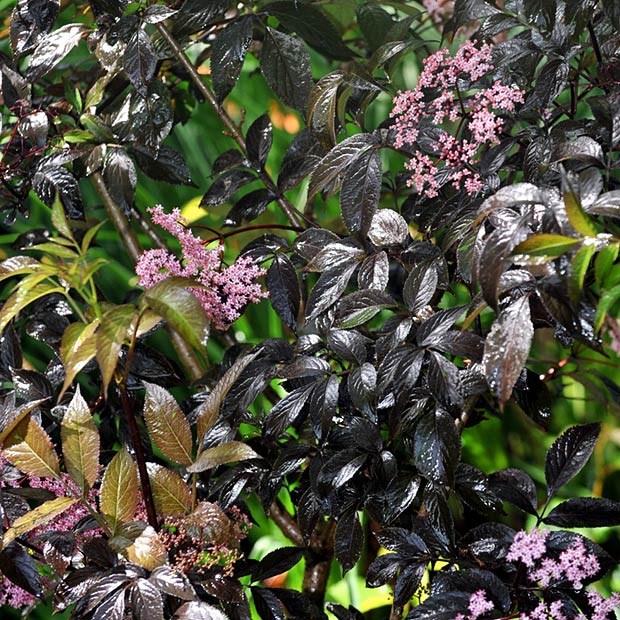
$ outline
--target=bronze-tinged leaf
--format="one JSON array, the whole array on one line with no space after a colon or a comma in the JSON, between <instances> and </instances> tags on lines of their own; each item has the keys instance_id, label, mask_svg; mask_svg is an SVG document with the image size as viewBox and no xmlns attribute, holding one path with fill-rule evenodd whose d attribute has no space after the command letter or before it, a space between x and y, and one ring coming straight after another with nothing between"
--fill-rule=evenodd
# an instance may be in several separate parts
<instances>
[{"instance_id":1,"label":"bronze-tinged leaf","mask_svg":"<svg viewBox=\"0 0 620 620\"><path fill-rule=\"evenodd\" d=\"M63 418L61 425L61 438L65 467L70 476L84 492L94 484L98 476L98 471L100 444L100 437L87 404L81 395L79 386Z\"/></svg>"},{"instance_id":2,"label":"bronze-tinged leaf","mask_svg":"<svg viewBox=\"0 0 620 620\"><path fill-rule=\"evenodd\" d=\"M190 489L180 476L176 473L163 466L153 463L148 463L147 466L156 510L158 514L162 515L173 516L186 514L191 510L192 502Z\"/></svg>"},{"instance_id":3,"label":"bronze-tinged leaf","mask_svg":"<svg viewBox=\"0 0 620 620\"><path fill-rule=\"evenodd\" d=\"M192 437L189 423L173 396L166 389L154 384L144 382L146 389L146 394L144 406L144 415L149 433L155 444L167 458L184 465L192 464Z\"/></svg>"},{"instance_id":4,"label":"bronze-tinged leaf","mask_svg":"<svg viewBox=\"0 0 620 620\"><path fill-rule=\"evenodd\" d=\"M33 273L41 267L41 263L32 257L26 256L14 256L8 258L0 263L0 281L12 276Z\"/></svg>"},{"instance_id":5,"label":"bronze-tinged leaf","mask_svg":"<svg viewBox=\"0 0 620 620\"><path fill-rule=\"evenodd\" d=\"M134 516L138 501L138 473L135 463L124 447L113 458L105 472L102 483L100 497L100 511L107 521L113 533L117 532L120 525L129 522Z\"/></svg>"},{"instance_id":6,"label":"bronze-tinged leaf","mask_svg":"<svg viewBox=\"0 0 620 620\"><path fill-rule=\"evenodd\" d=\"M186 469L190 472L197 473L210 469L226 463L261 457L248 445L238 441L230 441L205 450L199 455L195 462Z\"/></svg>"},{"instance_id":7,"label":"bronze-tinged leaf","mask_svg":"<svg viewBox=\"0 0 620 620\"><path fill-rule=\"evenodd\" d=\"M3 456L19 469L30 476L47 477L58 477L60 471L58 458L50 438L43 428L34 420L29 417L22 420L7 437L4 443Z\"/></svg>"},{"instance_id":8,"label":"bronze-tinged leaf","mask_svg":"<svg viewBox=\"0 0 620 620\"><path fill-rule=\"evenodd\" d=\"M59 497L45 502L41 505L15 520L10 528L5 531L2 538L2 548L5 548L12 541L35 528L46 524L78 501L76 498L64 497Z\"/></svg>"},{"instance_id":9,"label":"bronze-tinged leaf","mask_svg":"<svg viewBox=\"0 0 620 620\"><path fill-rule=\"evenodd\" d=\"M234 364L229 368L200 406L197 413L197 423L198 443L199 447L205 434L208 430L216 421L222 403L228 392L240 376L243 371L251 361L255 359L257 353L253 353L236 360Z\"/></svg>"},{"instance_id":10,"label":"bronze-tinged leaf","mask_svg":"<svg viewBox=\"0 0 620 620\"><path fill-rule=\"evenodd\" d=\"M65 378L59 399L73 382L76 376L88 362L94 358L97 352L97 345L96 331L99 324L99 319L96 319L88 324L78 322L70 324L65 330L62 337L60 348L60 355L65 371Z\"/></svg>"},{"instance_id":11,"label":"bronze-tinged leaf","mask_svg":"<svg viewBox=\"0 0 620 620\"><path fill-rule=\"evenodd\" d=\"M96 334L96 357L102 376L102 387L105 395L119 360L119 356L122 346L129 337L130 328L135 318L136 310L133 305L127 304L113 307L104 314Z\"/></svg>"}]
</instances>

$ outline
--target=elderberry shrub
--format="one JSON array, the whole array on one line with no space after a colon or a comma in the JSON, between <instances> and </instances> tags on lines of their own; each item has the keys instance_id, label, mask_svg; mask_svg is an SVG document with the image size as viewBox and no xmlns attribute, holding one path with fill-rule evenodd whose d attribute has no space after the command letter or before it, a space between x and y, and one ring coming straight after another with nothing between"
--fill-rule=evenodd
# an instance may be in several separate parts
<instances>
[{"instance_id":1,"label":"elderberry shrub","mask_svg":"<svg viewBox=\"0 0 620 620\"><path fill-rule=\"evenodd\" d=\"M620 507L616 481L620 281L619 255L620 13L616 0L301 1L47 2L17 0L1 42L0 208L4 217L0 333L0 601L3 615L47 605L79 620L293 619L610 620L620 608L617 573Z\"/></svg>"}]
</instances>

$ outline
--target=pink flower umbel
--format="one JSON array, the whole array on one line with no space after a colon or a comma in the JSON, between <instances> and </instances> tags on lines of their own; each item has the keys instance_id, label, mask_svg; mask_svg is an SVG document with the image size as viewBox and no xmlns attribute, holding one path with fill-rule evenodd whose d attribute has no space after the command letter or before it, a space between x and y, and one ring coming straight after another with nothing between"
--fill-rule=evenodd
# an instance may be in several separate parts
<instances>
[{"instance_id":1,"label":"pink flower umbel","mask_svg":"<svg viewBox=\"0 0 620 620\"><path fill-rule=\"evenodd\" d=\"M224 266L222 260L223 246L213 249L207 249L200 238L194 235L188 227L188 223L176 208L170 213L166 213L160 205L149 209L154 222L176 237L181 245L182 258L178 259L171 252L162 249L148 250L142 253L136 267L140 285L148 288L170 276L179 276L192 278L207 289L197 288L192 290L216 328L225 329L238 318L248 303L257 303L268 295L255 280L266 273L249 257L240 257L229 267Z\"/></svg>"},{"instance_id":2,"label":"pink flower umbel","mask_svg":"<svg viewBox=\"0 0 620 620\"><path fill-rule=\"evenodd\" d=\"M430 155L417 150L404 166L413 173L407 183L429 198L437 196L440 185L438 178L440 170L456 189L464 188L469 195L483 188L479 174L474 169L482 147L498 144L504 121L496 112L513 112L517 103L523 102L523 92L516 87L496 81L489 87L476 83L493 70L491 46L485 45L478 49L470 40L461 45L453 58L447 49L440 50L427 58L415 89L398 93L392 112L396 133L395 148L416 147L421 127L439 126L445 123L459 123L454 136L438 127L432 128L438 135L429 145L434 152ZM471 137L460 137L465 128Z\"/></svg>"}]
</instances>

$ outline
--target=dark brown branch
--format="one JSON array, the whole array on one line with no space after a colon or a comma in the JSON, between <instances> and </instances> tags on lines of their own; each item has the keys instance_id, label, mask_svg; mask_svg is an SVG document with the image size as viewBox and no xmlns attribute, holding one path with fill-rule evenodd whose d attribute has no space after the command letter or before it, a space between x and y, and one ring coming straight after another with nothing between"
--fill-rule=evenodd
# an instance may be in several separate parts
<instances>
[{"instance_id":1,"label":"dark brown branch","mask_svg":"<svg viewBox=\"0 0 620 620\"><path fill-rule=\"evenodd\" d=\"M187 72L195 86L217 115L231 137L236 143L244 155L248 156L246 142L240 130L225 110L219 103L213 93L204 81L182 48L163 24L159 23L157 28L176 58ZM279 190L266 169L262 166L257 169L259 177L264 184L276 197L276 202L292 226L304 223L304 218L295 208L292 204Z\"/></svg>"},{"instance_id":2,"label":"dark brown branch","mask_svg":"<svg viewBox=\"0 0 620 620\"><path fill-rule=\"evenodd\" d=\"M129 427L131 440L135 455L138 468L142 492L146 510L148 523L156 530L158 529L157 518L157 514L154 503L150 481L146 465L146 461L142 447L138 426L133 412L125 384L121 383L119 388L123 410Z\"/></svg>"},{"instance_id":3,"label":"dark brown branch","mask_svg":"<svg viewBox=\"0 0 620 620\"><path fill-rule=\"evenodd\" d=\"M326 592L334 550L333 543L333 537L336 523L331 518L327 521L319 521L313 533L305 555L306 562L302 588L303 593L307 595L315 605L322 609Z\"/></svg>"},{"instance_id":4,"label":"dark brown branch","mask_svg":"<svg viewBox=\"0 0 620 620\"><path fill-rule=\"evenodd\" d=\"M272 504L269 511L270 516L285 536L298 547L305 547L305 541L298 525L293 518L286 510L279 500L277 498Z\"/></svg>"}]
</instances>

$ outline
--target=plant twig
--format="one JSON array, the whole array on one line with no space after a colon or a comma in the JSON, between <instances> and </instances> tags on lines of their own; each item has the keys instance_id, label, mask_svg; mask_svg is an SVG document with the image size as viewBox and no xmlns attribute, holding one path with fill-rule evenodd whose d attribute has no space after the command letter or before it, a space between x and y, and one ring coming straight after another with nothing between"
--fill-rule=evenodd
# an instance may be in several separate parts
<instances>
[{"instance_id":1,"label":"plant twig","mask_svg":"<svg viewBox=\"0 0 620 620\"><path fill-rule=\"evenodd\" d=\"M312 601L316 605L321 609L323 605L334 551L333 538L335 527L335 521L331 518L327 521L318 521L305 554L306 562L302 590Z\"/></svg>"},{"instance_id":2,"label":"plant twig","mask_svg":"<svg viewBox=\"0 0 620 620\"><path fill-rule=\"evenodd\" d=\"M281 503L277 498L270 507L269 513L271 518L285 536L298 547L305 547L305 540L298 525L295 521L289 514Z\"/></svg>"},{"instance_id":3,"label":"plant twig","mask_svg":"<svg viewBox=\"0 0 620 620\"><path fill-rule=\"evenodd\" d=\"M158 529L157 518L157 513L155 507L144 453L142 447L138 426L134 415L125 384L121 382L119 388L123 410L129 427L131 440L135 455L138 468L142 492L146 510L148 523L156 530Z\"/></svg>"},{"instance_id":4,"label":"plant twig","mask_svg":"<svg viewBox=\"0 0 620 620\"><path fill-rule=\"evenodd\" d=\"M181 46L177 42L163 23L158 23L157 29L177 59L189 75L192 81L201 94L215 112L231 137L236 143L244 155L248 156L247 146L244 137L239 128L218 101L213 93L203 80ZM304 218L295 208L289 200L281 193L264 166L260 166L257 170L259 177L267 188L276 196L276 202L292 226L304 225Z\"/></svg>"}]
</instances>

